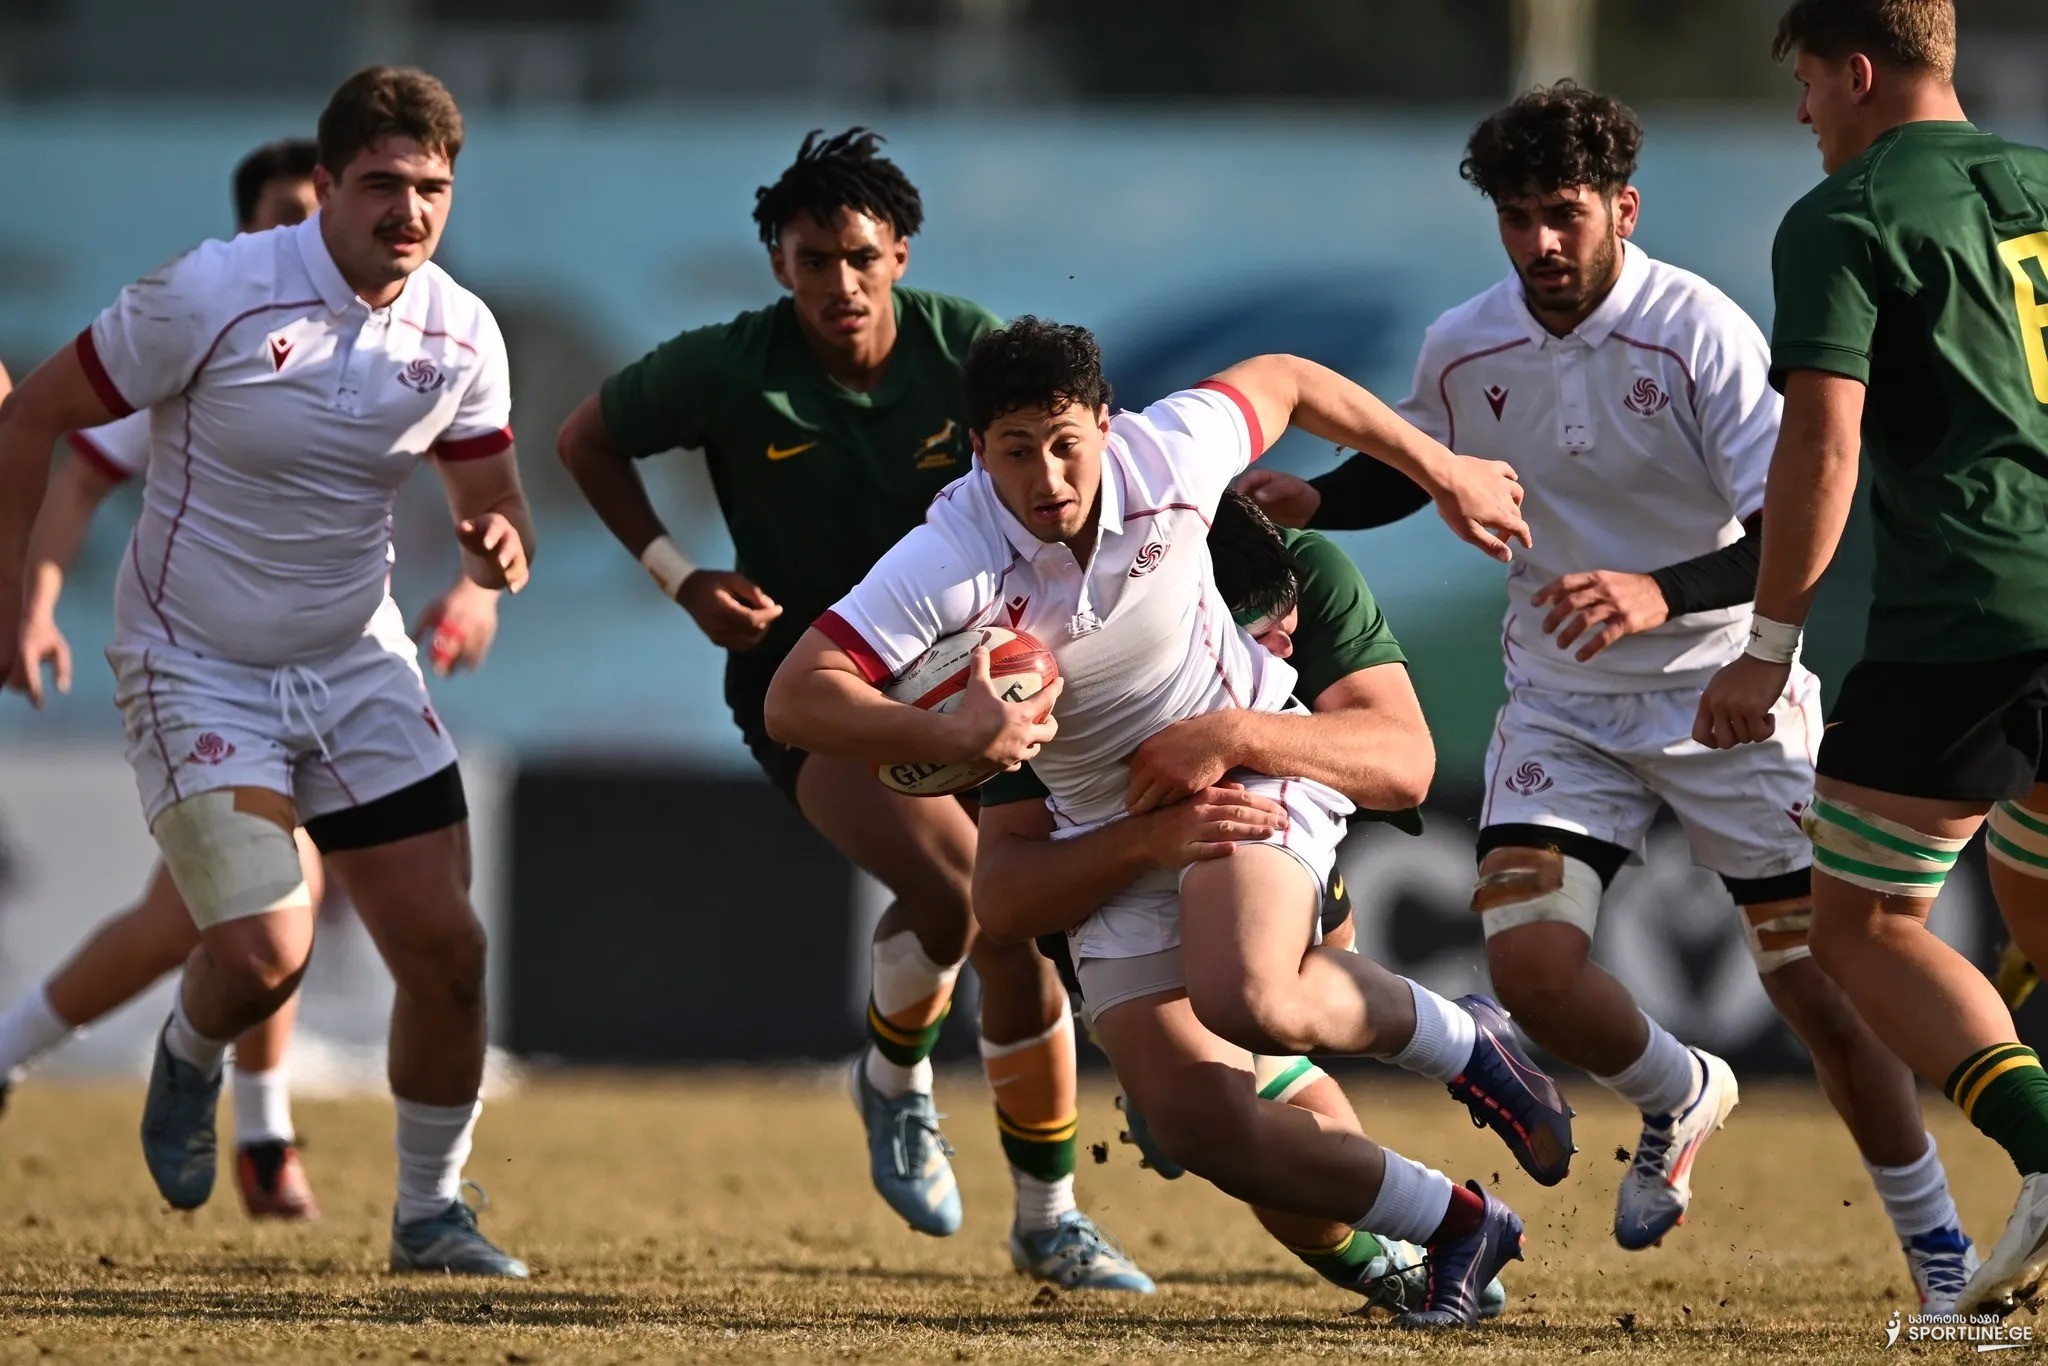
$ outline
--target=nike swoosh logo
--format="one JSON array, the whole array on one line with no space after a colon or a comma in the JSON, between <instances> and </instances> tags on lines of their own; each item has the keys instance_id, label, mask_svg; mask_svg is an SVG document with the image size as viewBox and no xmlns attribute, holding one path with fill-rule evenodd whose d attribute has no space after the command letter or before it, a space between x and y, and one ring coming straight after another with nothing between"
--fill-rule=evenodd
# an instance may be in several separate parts
<instances>
[{"instance_id":1,"label":"nike swoosh logo","mask_svg":"<svg viewBox=\"0 0 2048 1366\"><path fill-rule=\"evenodd\" d=\"M766 456L769 461L782 461L803 453L813 448L818 443L814 441L787 448L779 447L770 442L766 450Z\"/></svg>"}]
</instances>

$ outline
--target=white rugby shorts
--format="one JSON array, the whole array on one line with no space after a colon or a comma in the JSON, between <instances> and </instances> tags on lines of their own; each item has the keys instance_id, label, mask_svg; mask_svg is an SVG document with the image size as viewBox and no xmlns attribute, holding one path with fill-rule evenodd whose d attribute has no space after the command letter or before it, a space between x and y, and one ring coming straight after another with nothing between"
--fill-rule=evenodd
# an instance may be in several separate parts
<instances>
[{"instance_id":1,"label":"white rugby shorts","mask_svg":"<svg viewBox=\"0 0 2048 1366\"><path fill-rule=\"evenodd\" d=\"M1067 933L1090 1018L1120 1001L1177 988L1185 983L1178 973L1178 949L1181 940L1179 890L1187 868L1149 873L1106 902L1093 916ZM1340 793L1317 782L1234 771L1227 778L1253 792L1278 800L1289 813L1290 827L1258 843L1283 850L1300 866L1312 889L1306 943L1319 938L1321 901L1354 805ZM1172 951L1165 976L1149 970L1143 990L1121 989L1113 982L1117 968L1111 960L1146 959ZM1056 838L1070 838L1109 823L1062 829Z\"/></svg>"},{"instance_id":2,"label":"white rugby shorts","mask_svg":"<svg viewBox=\"0 0 2048 1366\"><path fill-rule=\"evenodd\" d=\"M1638 853L1660 805L1668 805L1684 831L1696 864L1727 877L1758 880L1809 867L1812 849L1799 820L1814 791L1814 763L1823 728L1819 682L1798 665L1773 713L1777 725L1771 740L1724 750L1706 748L1691 738L1701 692L1697 689L1615 694L1568 693L1516 683L1499 715L1486 762L1486 790L1480 825L1535 824L1576 832Z\"/></svg>"},{"instance_id":3,"label":"white rugby shorts","mask_svg":"<svg viewBox=\"0 0 2048 1366\"><path fill-rule=\"evenodd\" d=\"M270 668L214 659L156 641L117 642L106 651L116 675L116 702L123 712L129 760L149 824L169 805L202 792L227 787L255 787L291 796L300 822L379 799L431 776L457 761L456 747L433 708L399 609L388 597L363 635L329 659L311 665Z\"/></svg>"}]
</instances>

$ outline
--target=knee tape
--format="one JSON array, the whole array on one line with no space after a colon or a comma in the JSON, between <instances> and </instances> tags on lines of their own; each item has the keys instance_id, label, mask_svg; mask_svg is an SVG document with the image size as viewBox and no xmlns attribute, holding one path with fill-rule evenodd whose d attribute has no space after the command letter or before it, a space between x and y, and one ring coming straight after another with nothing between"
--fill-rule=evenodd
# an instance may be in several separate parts
<instances>
[{"instance_id":1,"label":"knee tape","mask_svg":"<svg viewBox=\"0 0 2048 1366\"><path fill-rule=\"evenodd\" d=\"M1811 900L1803 897L1740 906L1747 943L1760 974L1769 974L1797 961L1811 957L1808 936L1811 919Z\"/></svg>"},{"instance_id":2,"label":"knee tape","mask_svg":"<svg viewBox=\"0 0 2048 1366\"><path fill-rule=\"evenodd\" d=\"M1942 885L1967 841L1936 837L1851 804L1816 796L1802 817L1802 827L1814 846L1814 868L1836 879L1881 895L1930 899L1938 895Z\"/></svg>"},{"instance_id":3,"label":"knee tape","mask_svg":"<svg viewBox=\"0 0 2048 1366\"><path fill-rule=\"evenodd\" d=\"M238 788L209 791L173 804L158 815L151 830L193 919L201 929L230 920L288 908L307 908L311 904L293 834L296 821L290 798L264 789Z\"/></svg>"},{"instance_id":4,"label":"knee tape","mask_svg":"<svg viewBox=\"0 0 2048 1366\"><path fill-rule=\"evenodd\" d=\"M1257 1093L1260 1099L1286 1103L1328 1074L1304 1056L1258 1056L1254 1058Z\"/></svg>"},{"instance_id":5,"label":"knee tape","mask_svg":"<svg viewBox=\"0 0 2048 1366\"><path fill-rule=\"evenodd\" d=\"M1987 823L1987 855L2014 871L2038 879L2048 879L2048 819L2009 801L2000 803L1991 810Z\"/></svg>"},{"instance_id":6,"label":"knee tape","mask_svg":"<svg viewBox=\"0 0 2048 1366\"><path fill-rule=\"evenodd\" d=\"M1524 925L1546 921L1572 925L1591 938L1596 928L1602 887L1599 875L1588 863L1551 848L1508 847L1492 850L1483 861L1470 906L1482 916L1482 931L1487 938Z\"/></svg>"}]
</instances>

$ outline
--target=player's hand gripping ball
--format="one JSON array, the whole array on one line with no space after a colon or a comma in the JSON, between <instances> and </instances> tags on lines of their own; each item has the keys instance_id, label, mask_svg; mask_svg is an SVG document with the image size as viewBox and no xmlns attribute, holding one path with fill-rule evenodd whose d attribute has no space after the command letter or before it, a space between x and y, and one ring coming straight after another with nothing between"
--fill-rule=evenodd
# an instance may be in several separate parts
<instances>
[{"instance_id":1,"label":"player's hand gripping ball","mask_svg":"<svg viewBox=\"0 0 2048 1366\"><path fill-rule=\"evenodd\" d=\"M1032 635L994 626L972 629L941 638L881 689L890 699L939 714L950 714L960 706L973 675L973 652L978 646L988 649L990 679L1003 702L1022 703L1046 691L1060 676L1052 652ZM958 763L901 763L875 766L876 775L887 788L913 796L951 796L979 787L1007 767L991 758Z\"/></svg>"}]
</instances>

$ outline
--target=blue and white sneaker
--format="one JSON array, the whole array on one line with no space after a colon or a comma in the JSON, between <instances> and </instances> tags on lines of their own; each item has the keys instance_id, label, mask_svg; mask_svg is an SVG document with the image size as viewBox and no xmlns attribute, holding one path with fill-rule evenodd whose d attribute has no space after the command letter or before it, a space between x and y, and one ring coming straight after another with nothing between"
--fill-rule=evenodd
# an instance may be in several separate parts
<instances>
[{"instance_id":1,"label":"blue and white sneaker","mask_svg":"<svg viewBox=\"0 0 2048 1366\"><path fill-rule=\"evenodd\" d=\"M160 1031L141 1124L141 1139L146 1164L163 1198L175 1209L194 1210L208 1201L215 1182L217 1149L215 1123L224 1070L216 1070L211 1077L170 1054Z\"/></svg>"},{"instance_id":2,"label":"blue and white sneaker","mask_svg":"<svg viewBox=\"0 0 2048 1366\"><path fill-rule=\"evenodd\" d=\"M1397 1239L1381 1239L1382 1254L1369 1262L1363 1275L1348 1287L1365 1296L1367 1309L1378 1308L1395 1315L1424 1308L1428 1289L1427 1251L1419 1245ZM1481 1321L1498 1317L1506 1308L1506 1290L1497 1275L1485 1285L1478 1298L1478 1317Z\"/></svg>"},{"instance_id":3,"label":"blue and white sneaker","mask_svg":"<svg viewBox=\"0 0 2048 1366\"><path fill-rule=\"evenodd\" d=\"M1062 1215L1052 1229L1026 1231L1013 1227L1008 1241L1013 1265L1019 1271L1067 1290L1094 1290L1154 1294L1155 1284L1120 1247L1082 1212L1072 1211Z\"/></svg>"},{"instance_id":4,"label":"blue and white sneaker","mask_svg":"<svg viewBox=\"0 0 2048 1366\"><path fill-rule=\"evenodd\" d=\"M1158 1147L1141 1112L1122 1094L1118 1094L1114 1104L1125 1116L1126 1128L1119 1135L1121 1141L1138 1147L1140 1155L1140 1167L1153 1171L1163 1179L1176 1180L1185 1174L1185 1168L1171 1159Z\"/></svg>"},{"instance_id":5,"label":"blue and white sneaker","mask_svg":"<svg viewBox=\"0 0 2048 1366\"><path fill-rule=\"evenodd\" d=\"M1903 1247L1920 1301L1920 1313L1929 1315L1954 1313L1957 1298L1980 1266L1980 1258L1972 1242L1960 1227L1950 1226L1914 1235Z\"/></svg>"},{"instance_id":6,"label":"blue and white sneaker","mask_svg":"<svg viewBox=\"0 0 2048 1366\"><path fill-rule=\"evenodd\" d=\"M479 1230L475 1209L459 1198L434 1217L400 1224L394 1214L390 1245L390 1269L394 1272L438 1271L447 1274L522 1279L531 1275L527 1264L495 1247Z\"/></svg>"},{"instance_id":7,"label":"blue and white sneaker","mask_svg":"<svg viewBox=\"0 0 2048 1366\"><path fill-rule=\"evenodd\" d=\"M1481 1305L1488 1283L1494 1281L1507 1262L1522 1258L1523 1222L1499 1200L1473 1181L1466 1185L1485 1202L1481 1223L1471 1235L1430 1245L1427 1254L1427 1285L1421 1307L1397 1315L1393 1321L1398 1327L1421 1328L1471 1326L1481 1319Z\"/></svg>"},{"instance_id":8,"label":"blue and white sneaker","mask_svg":"<svg viewBox=\"0 0 2048 1366\"><path fill-rule=\"evenodd\" d=\"M1541 1070L1517 1042L1508 1016L1491 998L1469 994L1453 1002L1473 1018L1476 1030L1474 1049L1464 1071L1447 1085L1452 1096L1467 1106L1476 1127L1492 1128L1505 1143L1518 1164L1540 1185L1555 1186L1567 1177L1574 1148L1571 1122L1574 1114L1550 1077Z\"/></svg>"},{"instance_id":9,"label":"blue and white sneaker","mask_svg":"<svg viewBox=\"0 0 2048 1366\"><path fill-rule=\"evenodd\" d=\"M886 1203L918 1232L941 1237L953 1235L961 1227L963 1215L956 1179L949 1160L954 1150L941 1132L932 1096L914 1091L895 1098L884 1097L867 1078L863 1056L855 1060L852 1071L853 1089L866 1131L873 1184Z\"/></svg>"},{"instance_id":10,"label":"blue and white sneaker","mask_svg":"<svg viewBox=\"0 0 2048 1366\"><path fill-rule=\"evenodd\" d=\"M1722 1125L1740 1098L1734 1072L1718 1057L1695 1048L1690 1050L1702 1069L1700 1091L1690 1104L1672 1116L1644 1116L1642 1132L1632 1161L1619 1186L1614 1228L1617 1241L1625 1250L1641 1250L1652 1246L1683 1221L1691 1197L1691 1172L1701 1146Z\"/></svg>"}]
</instances>

